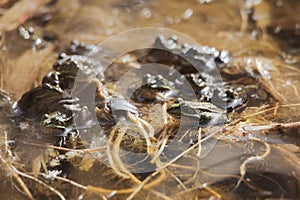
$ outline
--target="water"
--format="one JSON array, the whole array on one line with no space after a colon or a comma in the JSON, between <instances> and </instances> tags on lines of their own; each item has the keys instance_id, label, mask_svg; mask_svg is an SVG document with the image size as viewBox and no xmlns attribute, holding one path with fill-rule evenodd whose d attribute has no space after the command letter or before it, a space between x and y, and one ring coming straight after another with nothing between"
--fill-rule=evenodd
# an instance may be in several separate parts
<instances>
[{"instance_id":1,"label":"water","mask_svg":"<svg viewBox=\"0 0 300 200\"><path fill-rule=\"evenodd\" d=\"M240 116L255 115L248 118L248 122L257 125L276 123L296 123L287 129L270 129L268 133L255 135L257 137L270 142L271 150L267 157L247 164L245 179L238 188L234 190L240 177L240 167L247 158L263 155L268 147L261 142L252 140L240 123L219 139L210 153L201 160L194 156L196 152L192 151L168 167L168 171L159 174L152 179L161 179L159 184L138 193L136 199L146 198L153 199L170 197L174 199L218 198L227 199L284 198L299 199L299 179L300 175L299 162L299 122L300 68L299 44L300 40L300 1L263 0L253 7L254 11L252 15L244 14L252 10L244 1L227 0L223 1L208 1L204 2L193 0L183 1L168 0L164 1L150 0L83 1L75 0L71 2L65 1L36 1L41 4L31 11L25 4L16 15L8 15L5 9L13 9L9 3L4 5L0 15L5 16L13 22L8 28L3 22L0 26L0 87L15 95L16 100L26 91L39 84L42 76L50 70L59 53L74 39L97 44L119 32L142 27L163 27L172 29L185 34L202 45L206 45L221 49L227 49L233 54L233 69L228 69L231 75L236 73L241 83L250 82L251 87L257 87L267 92L273 98L265 101L253 104L253 108L246 109ZM87 163L95 162L92 168L86 171L63 164L68 171L68 178L82 184L114 189L131 188L136 186L128 180L123 180L113 174L113 171L96 160L90 161L87 155ZM31 161L45 152L46 148L23 144L24 141L44 145L46 141L38 141L33 130L25 126L20 138L20 130L12 129L2 108L1 113L1 132L7 131L13 141L17 135L18 140L13 149L17 154L19 163L25 163L25 171L31 171ZM63 193L67 198L75 198L82 193L86 200L100 197L96 194L86 194L84 190L58 181L53 186ZM37 199L48 198L57 199L56 195L43 187L22 177L30 189L40 189ZM5 194L5 199L16 199L25 198L8 184L0 186L0 190ZM28 31L32 26L34 30L29 39L20 33L20 24ZM125 199L129 194L116 194L108 193L112 199ZM261 76L253 82L253 78L245 79L240 76L244 73ZM23 25L18 17L28 14L32 16ZM124 38L129 44L138 42L138 37ZM275 107L277 102L282 107L258 114L262 110ZM80 161L72 160L73 165L84 166ZM8 174L7 168L2 164L0 168L4 169L4 174ZM149 174L137 174L142 180ZM1 142L1 154L6 150ZM201 148L209 148L209 143ZM30 158L28 152L33 152ZM0 140L5 141L4 135Z\"/></svg>"}]
</instances>

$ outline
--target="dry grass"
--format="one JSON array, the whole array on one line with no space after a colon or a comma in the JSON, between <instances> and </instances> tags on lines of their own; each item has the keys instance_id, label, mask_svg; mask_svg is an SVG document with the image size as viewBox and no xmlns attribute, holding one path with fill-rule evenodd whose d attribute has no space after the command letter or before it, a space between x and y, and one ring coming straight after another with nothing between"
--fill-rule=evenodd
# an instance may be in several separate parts
<instances>
[{"instance_id":1,"label":"dry grass","mask_svg":"<svg viewBox=\"0 0 300 200\"><path fill-rule=\"evenodd\" d=\"M212 187L206 182L199 182L197 177L205 172L201 170L199 159L203 143L213 137L217 137L224 136L223 129L234 131L237 126L245 125L246 121L249 125L253 117L267 113L273 114L279 108L286 108L292 106L299 106L298 104L290 105L277 105L275 107L263 109L258 112L244 116L232 122L213 132L205 138L201 139L201 133L202 129L199 129L199 137L197 142L168 161L161 160L168 146L169 136L166 135L158 141L153 137L153 130L149 124L145 121L136 116L129 114L129 118L131 122L137 129L146 145L146 151L147 157L151 158L150 162L155 165L156 170L151 173L144 179L131 172L131 167L124 161L122 141L127 139L126 134L128 129L121 123L114 126L109 135L109 141L110 145L91 149L71 149L49 145L36 144L24 141L22 145L33 146L41 146L67 152L74 152L75 155L82 158L88 155L92 156L95 153L100 153L107 156L109 164L109 168L107 172L102 174L103 178L115 177L123 188L113 187L109 188L88 184L84 184L66 177L63 177L51 170L47 169L42 156L37 164L43 167L37 167L38 172L23 171L25 170L16 160L13 152L8 145L9 141L6 131L3 128L5 137L1 139L1 149L0 160L3 173L7 177L12 177L12 182L27 198L32 199L38 194L32 194L32 184L27 185L30 181L47 189L52 193L62 199L67 199L65 192L56 187L52 186L52 181L56 180L61 183L66 183L71 187L76 188L83 194L90 194L98 195L103 199L110 199L122 195L126 195L126 199L133 199L139 195L146 195L150 199L153 197L163 199L179 199L186 197L197 198L198 195L211 196L217 199L222 199L222 194L216 188ZM240 166L240 176L228 175L239 179L234 187L237 189L243 181L251 187L244 178L247 172L247 165L256 162L264 162L264 160L270 153L271 149L271 145L256 137L249 137L248 142L257 142L262 143L265 147L265 152L260 155L249 156ZM198 164L195 166L184 165L178 161L182 159L188 159L195 160ZM260 127L259 132L271 131L280 125L270 125ZM299 126L299 121L292 124L281 124L279 128L283 129ZM160 190L161 186L168 183L171 179L174 185L170 186L169 190L164 192ZM35 172L39 176L33 176ZM190 173L184 174L186 170ZM186 180L181 179L186 176ZM226 139L223 141L231 142ZM229 135L227 131L225 135ZM48 175L53 172L53 175ZM169 193L173 195L166 195Z\"/></svg>"}]
</instances>

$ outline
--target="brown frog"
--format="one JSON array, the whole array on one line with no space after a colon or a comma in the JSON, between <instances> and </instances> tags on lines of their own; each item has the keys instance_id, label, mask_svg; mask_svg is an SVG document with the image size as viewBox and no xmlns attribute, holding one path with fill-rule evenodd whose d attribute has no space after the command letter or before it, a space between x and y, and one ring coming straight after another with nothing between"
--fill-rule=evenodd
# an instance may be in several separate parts
<instances>
[{"instance_id":1,"label":"brown frog","mask_svg":"<svg viewBox=\"0 0 300 200\"><path fill-rule=\"evenodd\" d=\"M77 111L79 108L78 99L72 97L64 92L60 87L56 85L51 85L46 83L41 86L35 88L25 93L17 103L16 114L24 114L28 118L36 120L40 118L44 114L59 110L62 111Z\"/></svg>"},{"instance_id":2,"label":"brown frog","mask_svg":"<svg viewBox=\"0 0 300 200\"><path fill-rule=\"evenodd\" d=\"M73 124L73 115L68 115L59 111L55 111L49 114L45 114L41 117L40 128L41 126L41 131L46 134L60 134L66 130L68 126L74 125Z\"/></svg>"},{"instance_id":3,"label":"brown frog","mask_svg":"<svg viewBox=\"0 0 300 200\"><path fill-rule=\"evenodd\" d=\"M214 70L218 67L226 65L231 62L231 56L228 50L219 51L215 48L206 46L193 45L186 43L180 44L176 35L173 35L167 38L162 35L157 37L155 42L152 48L146 50L140 55L138 60L142 63L159 63L174 66L174 68L182 74L202 72L203 71L209 71Z\"/></svg>"},{"instance_id":4,"label":"brown frog","mask_svg":"<svg viewBox=\"0 0 300 200\"><path fill-rule=\"evenodd\" d=\"M133 99L138 102L153 101L157 100L158 101L164 101L169 99L177 95L179 91L175 88L175 84L173 82L166 79L161 75L152 75L148 73L148 74L144 75L143 79L142 86L137 89L133 94Z\"/></svg>"},{"instance_id":5,"label":"brown frog","mask_svg":"<svg viewBox=\"0 0 300 200\"><path fill-rule=\"evenodd\" d=\"M168 106L167 111L170 114L176 117L185 117L190 118L196 121L197 121L197 125L201 126L205 126L209 125L218 124L224 123L229 121L227 118L226 113L224 110L219 108L213 104L208 102L198 102L186 101L180 98L177 98L172 104Z\"/></svg>"}]
</instances>

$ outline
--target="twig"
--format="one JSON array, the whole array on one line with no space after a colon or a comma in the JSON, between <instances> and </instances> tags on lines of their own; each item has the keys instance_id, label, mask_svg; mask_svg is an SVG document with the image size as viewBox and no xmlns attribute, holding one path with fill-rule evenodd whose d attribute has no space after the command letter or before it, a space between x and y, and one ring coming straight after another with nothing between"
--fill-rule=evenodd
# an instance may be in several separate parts
<instances>
[{"instance_id":1,"label":"twig","mask_svg":"<svg viewBox=\"0 0 300 200\"><path fill-rule=\"evenodd\" d=\"M203 143L199 142L198 147L197 157L200 157L201 152L202 148L202 144ZM198 132L198 141L200 141L202 136L202 129L203 128L199 127Z\"/></svg>"},{"instance_id":2,"label":"twig","mask_svg":"<svg viewBox=\"0 0 300 200\"><path fill-rule=\"evenodd\" d=\"M192 177L188 180L187 180L183 183L186 185L190 183L194 180L196 180L197 175L198 177L200 166L200 161L197 157L197 159L193 158L195 159L197 164L196 166L192 166L191 170L195 172L194 173Z\"/></svg>"},{"instance_id":3,"label":"twig","mask_svg":"<svg viewBox=\"0 0 300 200\"><path fill-rule=\"evenodd\" d=\"M203 184L202 185L199 189L205 189L206 190L212 194L218 199L221 199L222 197L220 194L211 188L205 183Z\"/></svg>"},{"instance_id":4,"label":"twig","mask_svg":"<svg viewBox=\"0 0 300 200\"><path fill-rule=\"evenodd\" d=\"M163 114L162 113L163 119L163 123L165 126L168 122L167 108L167 104L164 102L162 106Z\"/></svg>"},{"instance_id":5,"label":"twig","mask_svg":"<svg viewBox=\"0 0 300 200\"><path fill-rule=\"evenodd\" d=\"M137 119L134 115L129 112L128 111L128 116L133 123L135 123L140 130L145 139L147 146L147 150L148 154L150 154L151 156L152 152L152 144L150 140L149 133L146 132L139 119Z\"/></svg>"},{"instance_id":6,"label":"twig","mask_svg":"<svg viewBox=\"0 0 300 200\"><path fill-rule=\"evenodd\" d=\"M228 126L230 125L234 125L241 121L249 118L252 117L263 114L264 113L275 110L275 109L282 108L296 107L300 107L300 103L295 103L297 104L289 104L277 105L279 106L269 108L255 113L247 115L233 121L226 125Z\"/></svg>"},{"instance_id":7,"label":"twig","mask_svg":"<svg viewBox=\"0 0 300 200\"><path fill-rule=\"evenodd\" d=\"M115 164L115 160L118 159L113 150L115 149L113 146L112 151L109 144L107 150L108 151L106 151L109 163L113 170L114 170L116 174L123 178L127 179L129 178L128 174L126 174L120 171L118 165ZM110 133L109 141L113 143L113 138L117 129L117 127L115 126ZM125 133L123 130L121 135L120 133L118 136L120 139L120 136L123 137ZM113 144L114 146L116 145L114 144ZM121 168L123 167L121 166L120 166ZM115 155L115 159L114 157ZM119 162L121 162L120 160Z\"/></svg>"},{"instance_id":8,"label":"twig","mask_svg":"<svg viewBox=\"0 0 300 200\"><path fill-rule=\"evenodd\" d=\"M189 134L187 133L190 133L191 129L190 129L186 131L185 132L182 136L182 137L177 141L182 142L184 138L185 137Z\"/></svg>"},{"instance_id":9,"label":"twig","mask_svg":"<svg viewBox=\"0 0 300 200\"><path fill-rule=\"evenodd\" d=\"M28 188L24 182L19 176L17 173L12 173L13 178L17 181L23 190L26 196L30 199L34 199L31 193Z\"/></svg>"},{"instance_id":10,"label":"twig","mask_svg":"<svg viewBox=\"0 0 300 200\"><path fill-rule=\"evenodd\" d=\"M124 173L129 177L130 177L132 181L136 183L140 183L140 180L135 177L125 166L120 157L120 146L123 138L124 138L127 128L124 129L126 130L119 129L121 130L121 134L118 134L116 140L115 138L115 143L113 147L113 154L111 155L115 156L113 158L116 162L116 163L120 170Z\"/></svg>"},{"instance_id":11,"label":"twig","mask_svg":"<svg viewBox=\"0 0 300 200\"><path fill-rule=\"evenodd\" d=\"M10 165L11 166L7 166L12 174L13 176L17 181L20 185L24 191L26 195L29 199L34 199L32 195L27 187L23 181L19 176L19 175L26 178L30 179L42 185L47 188L51 191L55 193L61 200L65 200L65 197L58 191L54 188L50 186L36 178L32 176L26 174L20 171L16 168L14 166ZM5 160L3 159L1 155L0 154L0 159L3 164L7 164Z\"/></svg>"},{"instance_id":12,"label":"twig","mask_svg":"<svg viewBox=\"0 0 300 200\"><path fill-rule=\"evenodd\" d=\"M155 153L152 159L151 159L150 163L155 163L160 155L161 155L165 148L168 140L167 138L163 138L162 141L162 143L158 151L156 152Z\"/></svg>"},{"instance_id":13,"label":"twig","mask_svg":"<svg viewBox=\"0 0 300 200\"><path fill-rule=\"evenodd\" d=\"M44 147L51 148L59 150L68 151L72 151L82 153L89 153L94 152L103 151L107 149L107 146L97 147L98 148L84 149L72 149L64 147L60 147L52 145L48 145L42 144L33 143L25 141L20 141L24 144L31 145L31 146Z\"/></svg>"},{"instance_id":14,"label":"twig","mask_svg":"<svg viewBox=\"0 0 300 200\"><path fill-rule=\"evenodd\" d=\"M279 104L280 103L276 102L274 111L273 115L276 116L277 114Z\"/></svg>"},{"instance_id":15,"label":"twig","mask_svg":"<svg viewBox=\"0 0 300 200\"><path fill-rule=\"evenodd\" d=\"M125 199L127 200L132 200L136 194L140 191L141 191L145 184L145 182L141 182L138 186L139 187L136 187L132 193Z\"/></svg>"},{"instance_id":16,"label":"twig","mask_svg":"<svg viewBox=\"0 0 300 200\"><path fill-rule=\"evenodd\" d=\"M156 179L155 180L151 182L147 185L145 184L148 182L155 176L157 175L154 173L146 178L146 179L143 180L130 196L130 200L131 199L143 188L145 188L146 189L151 187L159 183L159 181L160 183L163 177L164 177L165 173L163 170L161 173L161 176Z\"/></svg>"},{"instance_id":17,"label":"twig","mask_svg":"<svg viewBox=\"0 0 300 200\"><path fill-rule=\"evenodd\" d=\"M112 193L117 194L127 194L131 193L135 191L135 188L131 188L115 190L108 189L94 186L88 185L87 187L87 191L96 194L108 194ZM165 175L166 174L162 171L160 176L153 181L148 184L142 184L145 186L142 188L146 189L149 189L161 182ZM144 183L143 182L147 183L151 178L155 177L158 173L155 172L142 181L140 184Z\"/></svg>"},{"instance_id":18,"label":"twig","mask_svg":"<svg viewBox=\"0 0 300 200\"><path fill-rule=\"evenodd\" d=\"M296 122L286 123L273 123L265 125L248 125L243 128L246 131L250 132L251 134L255 134L257 132L262 132L266 133L271 131L287 129L298 128L300 127L300 121Z\"/></svg>"},{"instance_id":19,"label":"twig","mask_svg":"<svg viewBox=\"0 0 300 200\"><path fill-rule=\"evenodd\" d=\"M60 180L68 183L78 188L85 190L87 190L87 186L85 186L81 184L66 178L58 176L55 176L54 179ZM48 174L42 173L41 172L38 174L44 177Z\"/></svg>"},{"instance_id":20,"label":"twig","mask_svg":"<svg viewBox=\"0 0 300 200\"><path fill-rule=\"evenodd\" d=\"M2 166L5 166L5 169L10 172L7 174L12 174L13 178L17 181L23 190L25 194L29 199L33 199L33 197L31 193L28 188L24 182L19 176L16 169L12 164L7 162L2 156L0 153L0 160L2 164ZM4 145L5 143L5 154L10 155L11 157L11 153L8 149L7 141L8 137L7 138L7 133L4 129L5 140Z\"/></svg>"},{"instance_id":21,"label":"twig","mask_svg":"<svg viewBox=\"0 0 300 200\"><path fill-rule=\"evenodd\" d=\"M26 174L17 170L18 169L15 169L18 174L24 177L32 180L42 185L47 188L51 191L55 193L61 200L65 200L65 197L57 190L51 186L50 186L38 179L32 176Z\"/></svg>"},{"instance_id":22,"label":"twig","mask_svg":"<svg viewBox=\"0 0 300 200\"><path fill-rule=\"evenodd\" d=\"M258 156L252 156L248 158L244 161L240 167L240 174L241 176L234 189L235 190L237 189L243 180L246 173L246 170L247 164L255 162L259 162L261 161L270 154L271 148L269 144L257 138L251 138L251 140L260 142L264 144L266 148L264 153L262 155Z\"/></svg>"},{"instance_id":23,"label":"twig","mask_svg":"<svg viewBox=\"0 0 300 200\"><path fill-rule=\"evenodd\" d=\"M152 126L146 121L138 117L138 119L142 124L148 128L149 134L147 134L151 137L149 138L153 138L154 134L154 130Z\"/></svg>"},{"instance_id":24,"label":"twig","mask_svg":"<svg viewBox=\"0 0 300 200\"><path fill-rule=\"evenodd\" d=\"M174 199L169 197L166 195L156 191L150 190L151 192L161 198L158 199L172 200L174 200Z\"/></svg>"},{"instance_id":25,"label":"twig","mask_svg":"<svg viewBox=\"0 0 300 200\"><path fill-rule=\"evenodd\" d=\"M222 197L219 193L212 189L213 188L208 187L207 183L203 183L202 185L202 182L199 186L199 184L190 188L187 189L187 190L177 193L176 196L180 196L188 192L190 192L197 189L204 189L211 193L212 194L218 199L221 199Z\"/></svg>"},{"instance_id":26,"label":"twig","mask_svg":"<svg viewBox=\"0 0 300 200\"><path fill-rule=\"evenodd\" d=\"M169 170L167 168L166 170L179 184L184 190L187 190L187 188L183 182Z\"/></svg>"}]
</instances>

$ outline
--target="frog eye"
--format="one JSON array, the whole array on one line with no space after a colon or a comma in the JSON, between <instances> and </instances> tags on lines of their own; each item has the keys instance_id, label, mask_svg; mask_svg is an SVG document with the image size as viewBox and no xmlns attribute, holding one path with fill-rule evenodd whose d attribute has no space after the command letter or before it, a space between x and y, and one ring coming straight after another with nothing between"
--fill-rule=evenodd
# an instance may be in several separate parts
<instances>
[{"instance_id":1,"label":"frog eye","mask_svg":"<svg viewBox=\"0 0 300 200\"><path fill-rule=\"evenodd\" d=\"M153 85L157 83L157 80L154 79L150 81L150 84Z\"/></svg>"},{"instance_id":2,"label":"frog eye","mask_svg":"<svg viewBox=\"0 0 300 200\"><path fill-rule=\"evenodd\" d=\"M163 80L164 79L162 75L157 75L156 79L159 81L159 80Z\"/></svg>"},{"instance_id":3,"label":"frog eye","mask_svg":"<svg viewBox=\"0 0 300 200\"><path fill-rule=\"evenodd\" d=\"M176 104L180 103L178 99L177 99L173 102Z\"/></svg>"},{"instance_id":4,"label":"frog eye","mask_svg":"<svg viewBox=\"0 0 300 200\"><path fill-rule=\"evenodd\" d=\"M49 115L48 114L44 114L41 118L43 120L45 120L49 118Z\"/></svg>"},{"instance_id":5,"label":"frog eye","mask_svg":"<svg viewBox=\"0 0 300 200\"><path fill-rule=\"evenodd\" d=\"M151 78L153 76L149 73L148 73L143 77L147 78Z\"/></svg>"},{"instance_id":6,"label":"frog eye","mask_svg":"<svg viewBox=\"0 0 300 200\"><path fill-rule=\"evenodd\" d=\"M143 76L143 83L146 84L150 84L152 79L152 75L148 73L147 74Z\"/></svg>"},{"instance_id":7,"label":"frog eye","mask_svg":"<svg viewBox=\"0 0 300 200\"><path fill-rule=\"evenodd\" d=\"M58 58L61 59L65 58L66 56L67 58L66 52L65 54L64 52L60 54Z\"/></svg>"},{"instance_id":8,"label":"frog eye","mask_svg":"<svg viewBox=\"0 0 300 200\"><path fill-rule=\"evenodd\" d=\"M183 101L182 98L178 98L176 99L175 99L174 103L178 104L182 102Z\"/></svg>"}]
</instances>

